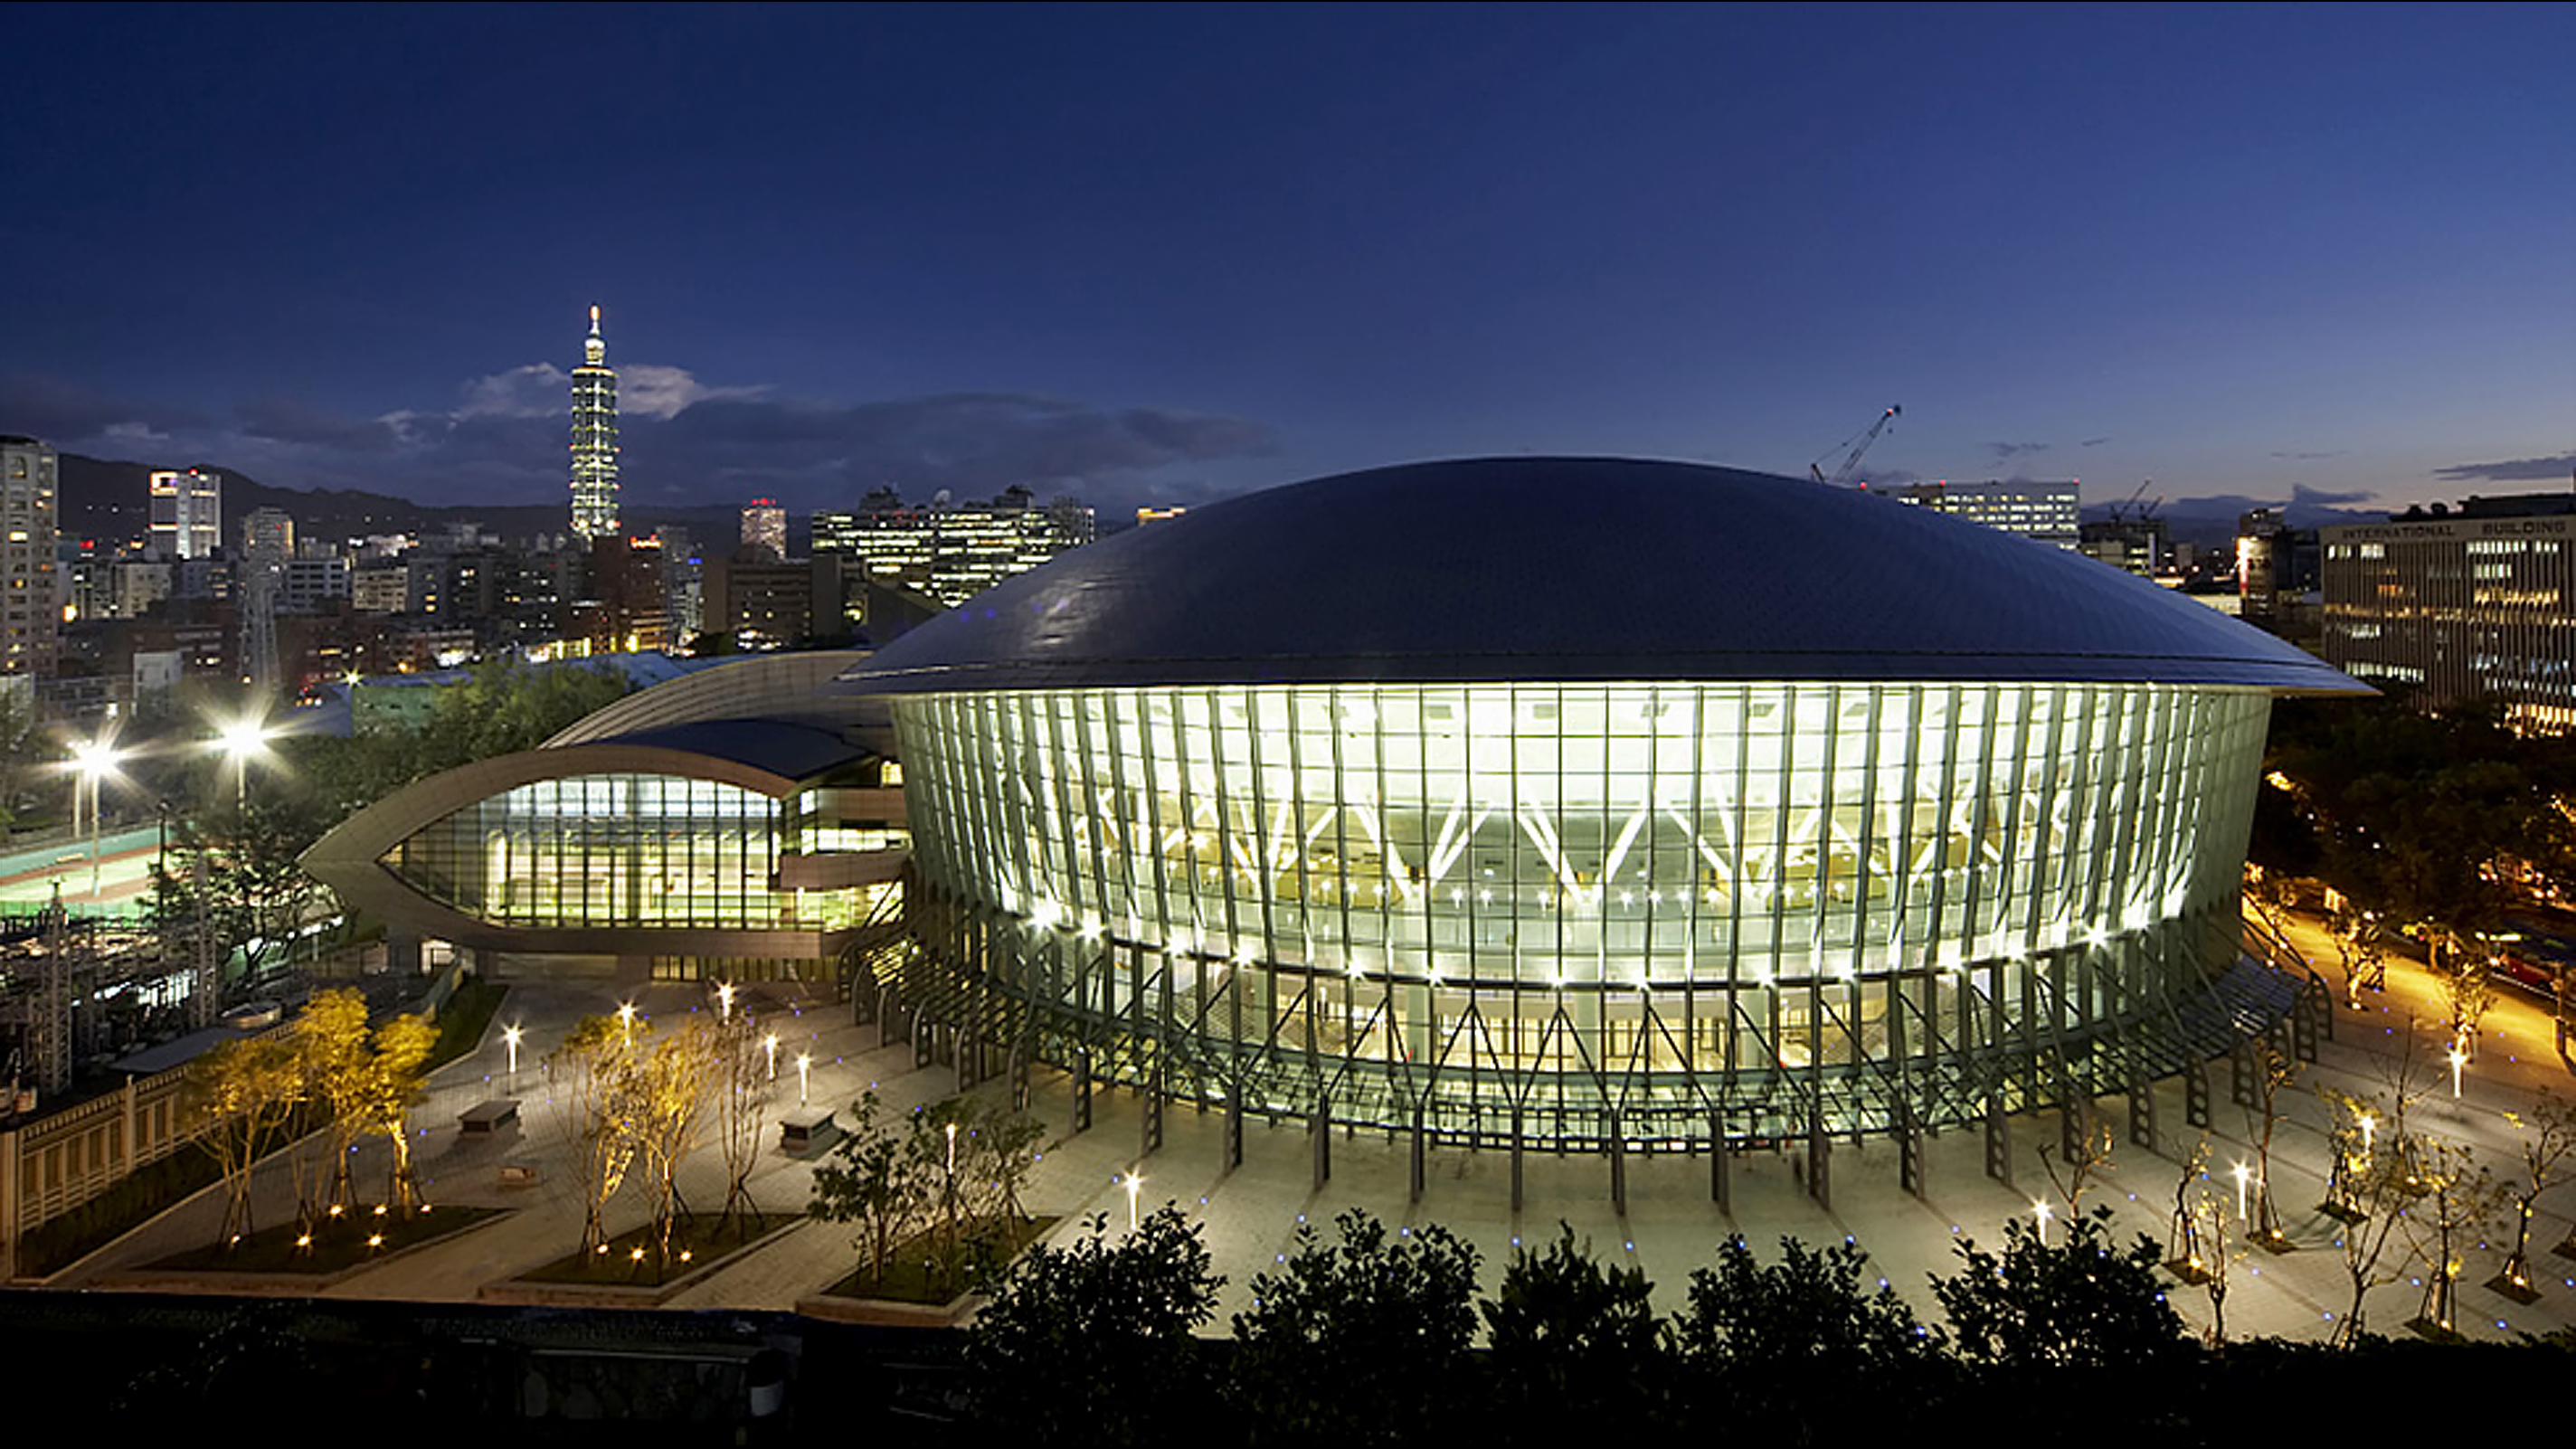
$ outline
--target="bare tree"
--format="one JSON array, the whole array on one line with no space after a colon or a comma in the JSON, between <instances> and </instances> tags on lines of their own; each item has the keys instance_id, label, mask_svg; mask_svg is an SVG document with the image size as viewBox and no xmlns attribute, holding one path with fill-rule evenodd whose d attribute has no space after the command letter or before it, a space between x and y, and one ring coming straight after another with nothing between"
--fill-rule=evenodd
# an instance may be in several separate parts
<instances>
[{"instance_id":1,"label":"bare tree","mask_svg":"<svg viewBox=\"0 0 2576 1449\"><path fill-rule=\"evenodd\" d=\"M2225 1197L2203 1176L2191 1215L2208 1247L2197 1261L2212 1309L2212 1323L2207 1339L2213 1347L2223 1345L2226 1339L2224 1307L2229 1290L2233 1265L2249 1252L2250 1235L2232 1241L2227 1231Z\"/></svg>"},{"instance_id":2,"label":"bare tree","mask_svg":"<svg viewBox=\"0 0 2576 1449\"><path fill-rule=\"evenodd\" d=\"M2271 1151L2282 1113L2282 1092L2297 1080L2301 1064L2269 1034L2250 1045L2255 1064L2254 1101L2245 1111L2256 1154L2252 1220L2247 1226L2250 1239L2276 1252L2288 1250L2292 1243L2282 1231L2271 1185L2272 1175Z\"/></svg>"},{"instance_id":3,"label":"bare tree","mask_svg":"<svg viewBox=\"0 0 2576 1449\"><path fill-rule=\"evenodd\" d=\"M2188 1282L2199 1283L2207 1271L2203 1248L2201 1223L2194 1206L2194 1191L2206 1176L2207 1140L2204 1136L2196 1142L2176 1181L2173 1212L2169 1227L2166 1261L2168 1269Z\"/></svg>"},{"instance_id":4,"label":"bare tree","mask_svg":"<svg viewBox=\"0 0 2576 1449\"><path fill-rule=\"evenodd\" d=\"M2069 1221L2082 1216L2082 1196L2094 1176L2110 1164L2116 1139L2109 1123L2103 1120L2091 1101L2087 1100L2077 1110L2080 1115L2071 1156L2065 1153L2062 1144L2043 1144L2036 1152L2052 1186L2066 1202Z\"/></svg>"},{"instance_id":5,"label":"bare tree","mask_svg":"<svg viewBox=\"0 0 2576 1449\"><path fill-rule=\"evenodd\" d=\"M2415 1196L2405 1213L2412 1261L2423 1265L2425 1281L2416 1326L2447 1334L2456 1331L2456 1289L2465 1245L2489 1224L2504 1195L2490 1170L2476 1163L2470 1146L2422 1136L2412 1159Z\"/></svg>"},{"instance_id":6,"label":"bare tree","mask_svg":"<svg viewBox=\"0 0 2576 1449\"><path fill-rule=\"evenodd\" d=\"M2328 1090L2326 1094L2348 1124L2368 1120L2388 1123L2387 1131L2364 1134L2354 1128L2354 1139L2367 1143L2352 1158L2343 1175L2343 1227L2335 1241L2350 1289L2347 1310L2330 1338L2337 1346L2357 1345L2365 1327L2366 1298L2370 1290L2394 1281L2397 1272L2382 1265L2406 1209L2419 1190L2411 1161L2419 1144L2404 1130L2402 1114L2389 1112L2381 1102Z\"/></svg>"},{"instance_id":7,"label":"bare tree","mask_svg":"<svg viewBox=\"0 0 2576 1449\"><path fill-rule=\"evenodd\" d=\"M2526 1174L2513 1192L2515 1244L2494 1286L2500 1291L2527 1303L2536 1297L2527 1250L2536 1201L2568 1178L2569 1159L2576 1150L2576 1104L2544 1089L2528 1117L2507 1111L2504 1116L2521 1134Z\"/></svg>"},{"instance_id":8,"label":"bare tree","mask_svg":"<svg viewBox=\"0 0 2576 1449\"><path fill-rule=\"evenodd\" d=\"M748 1180L757 1164L763 1114L770 1088L760 1036L748 1012L729 1012L716 1027L712 1076L716 1110L716 1135L726 1168L727 1190L718 1227L738 1226L738 1215L747 1216L752 1223L765 1228L765 1219L748 1190Z\"/></svg>"}]
</instances>

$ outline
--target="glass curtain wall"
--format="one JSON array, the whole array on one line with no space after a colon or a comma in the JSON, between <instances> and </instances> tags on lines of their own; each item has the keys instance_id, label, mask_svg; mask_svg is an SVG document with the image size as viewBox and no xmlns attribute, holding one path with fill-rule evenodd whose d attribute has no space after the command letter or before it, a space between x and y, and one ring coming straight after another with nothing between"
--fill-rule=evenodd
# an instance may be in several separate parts
<instances>
[{"instance_id":1,"label":"glass curtain wall","mask_svg":"<svg viewBox=\"0 0 2576 1449\"><path fill-rule=\"evenodd\" d=\"M2262 691L2141 685L1736 684L1177 688L930 695L895 701L918 870L932 890L1021 929L997 948L1015 960L1049 939L1072 951L1152 953L1191 1001L1241 974L1261 975L1260 1002L1296 1001L1300 1023L1228 1014L1224 1034L1395 1063L1444 1057L1462 1021L1494 1063L1573 1072L1621 1058L1654 1069L1845 1067L1940 1049L1938 1030L1892 1044L1893 982L1919 982L1926 1024L1957 1020L1956 1041L1993 1039L1984 1011L2068 1033L2230 964L2234 896L2270 701ZM2106 957L2104 986L2069 985L2063 962L2088 951Z\"/></svg>"},{"instance_id":2,"label":"glass curtain wall","mask_svg":"<svg viewBox=\"0 0 2576 1449\"><path fill-rule=\"evenodd\" d=\"M519 786L459 810L406 839L384 857L385 866L422 893L489 923L528 927L650 926L809 929L837 924L851 903L774 889L783 803L753 791L711 781L657 775L592 775L541 781Z\"/></svg>"}]
</instances>

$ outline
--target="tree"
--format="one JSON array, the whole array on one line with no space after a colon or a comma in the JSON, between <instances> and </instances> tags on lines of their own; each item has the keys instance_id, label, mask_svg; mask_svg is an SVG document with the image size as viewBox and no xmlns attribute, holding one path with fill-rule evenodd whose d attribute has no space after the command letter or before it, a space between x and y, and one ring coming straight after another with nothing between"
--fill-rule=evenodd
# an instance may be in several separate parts
<instances>
[{"instance_id":1,"label":"tree","mask_svg":"<svg viewBox=\"0 0 2576 1449\"><path fill-rule=\"evenodd\" d=\"M628 1136L632 1154L642 1159L653 1195L648 1236L656 1263L666 1267L675 1261L674 1230L688 1214L676 1183L679 1166L693 1150L718 1060L716 1027L700 1015L641 1051L627 1051L623 1110L613 1115L614 1125Z\"/></svg>"},{"instance_id":2,"label":"tree","mask_svg":"<svg viewBox=\"0 0 2576 1449\"><path fill-rule=\"evenodd\" d=\"M201 1056L191 1067L187 1087L190 1114L206 1124L195 1140L215 1158L225 1186L226 1206L218 1238L228 1247L254 1231L250 1178L258 1162L281 1141L300 1096L302 1077L292 1045L277 1035L228 1041Z\"/></svg>"},{"instance_id":3,"label":"tree","mask_svg":"<svg viewBox=\"0 0 2576 1449\"><path fill-rule=\"evenodd\" d=\"M336 988L317 993L293 1022L288 1032L306 1088L325 1111L331 1150L329 1206L344 1211L355 1204L351 1165L358 1140L370 1129L366 1120L369 1090L368 1009L364 996L354 989Z\"/></svg>"},{"instance_id":4,"label":"tree","mask_svg":"<svg viewBox=\"0 0 2576 1449\"><path fill-rule=\"evenodd\" d=\"M151 865L151 888L143 906L147 924L163 941L166 954L183 959L190 955L201 923L218 945L218 965L232 950L241 953L243 980L256 981L270 966L284 962L321 897L321 885L303 871L297 857L331 824L310 796L294 790L260 791L243 803L230 798L170 817L168 847Z\"/></svg>"},{"instance_id":5,"label":"tree","mask_svg":"<svg viewBox=\"0 0 2576 1449\"><path fill-rule=\"evenodd\" d=\"M2435 1336L2456 1333L2456 1290L2465 1244L2486 1229L2504 1195L2490 1170L2476 1163L2470 1146L2427 1136L2419 1138L2409 1162L2414 1186L2413 1200L2404 1213L2411 1259L2423 1269L2424 1289L2414 1326Z\"/></svg>"},{"instance_id":6,"label":"tree","mask_svg":"<svg viewBox=\"0 0 2576 1449\"><path fill-rule=\"evenodd\" d=\"M1113 1240L1103 1216L1094 1215L1070 1247L1034 1247L988 1283L991 1299L976 1315L965 1345L975 1417L990 1428L1054 1445L1120 1445L1179 1441L1203 1428L1206 1389L1196 1369L1194 1331L1212 1319L1220 1279L1197 1227L1168 1204Z\"/></svg>"},{"instance_id":7,"label":"tree","mask_svg":"<svg viewBox=\"0 0 2576 1449\"><path fill-rule=\"evenodd\" d=\"M585 1212L580 1250L586 1257L606 1250L605 1204L616 1193L634 1156L634 1140L622 1121L632 1092L633 1050L629 1024L611 1016L590 1016L578 1021L546 1062L556 1090L554 1100L567 1135L576 1145L574 1161Z\"/></svg>"},{"instance_id":8,"label":"tree","mask_svg":"<svg viewBox=\"0 0 2576 1449\"><path fill-rule=\"evenodd\" d=\"M2319 1089L2338 1120L2330 1138L2345 1154L2336 1166L2342 1231L2335 1241L2350 1290L2347 1310L2329 1340L2339 1348L2359 1345L2366 1330L2366 1294L2397 1276L2381 1266L2408 1204L2421 1192L2414 1161L2422 1145L2408 1126L2407 1113L2425 1090L2418 1067L2417 1035L2410 1019L2400 1037L2399 1055L2386 1065L2387 1095L2365 1098L2330 1088Z\"/></svg>"},{"instance_id":9,"label":"tree","mask_svg":"<svg viewBox=\"0 0 2576 1449\"><path fill-rule=\"evenodd\" d=\"M328 1113L333 1162L329 1203L335 1213L355 1205L351 1162L359 1139L375 1133L387 1137L391 1151L387 1202L406 1210L415 1198L406 1121L419 1092L423 1065L438 1036L428 1016L399 1016L370 1033L366 999L355 989L337 988L318 992L288 1032L305 1089Z\"/></svg>"},{"instance_id":10,"label":"tree","mask_svg":"<svg viewBox=\"0 0 2576 1449\"><path fill-rule=\"evenodd\" d=\"M815 1167L809 1212L827 1221L858 1224L860 1230L855 1245L867 1251L872 1281L882 1285L891 1249L911 1231L928 1201L928 1184L919 1178L905 1153L903 1141L888 1126L879 1100L873 1091L863 1094L850 1108L850 1123L830 1148L830 1161Z\"/></svg>"},{"instance_id":11,"label":"tree","mask_svg":"<svg viewBox=\"0 0 2576 1449\"><path fill-rule=\"evenodd\" d=\"M1883 1277L1868 1290L1868 1256L1849 1240L1818 1252L1784 1236L1780 1262L1764 1265L1739 1234L1721 1244L1715 1265L1691 1273L1687 1306L1673 1321L1673 1343L1695 1386L1709 1399L1694 1417L1719 1421L1765 1442L1850 1440L1894 1412L1918 1413L1946 1360L1941 1337L1923 1325ZM1855 1380L1874 1386L1865 1399L1847 1393Z\"/></svg>"},{"instance_id":12,"label":"tree","mask_svg":"<svg viewBox=\"0 0 2576 1449\"><path fill-rule=\"evenodd\" d=\"M2254 1066L2254 1099L2246 1108L2247 1123L2254 1139L2256 1159L2253 1187L2253 1221L2247 1225L2249 1238L2275 1251L2285 1251L2291 1244L2281 1229L2271 1186L2272 1172L2271 1150L2281 1117L2281 1093L2297 1079L2301 1064L2270 1033L2246 1045Z\"/></svg>"},{"instance_id":13,"label":"tree","mask_svg":"<svg viewBox=\"0 0 2576 1449\"><path fill-rule=\"evenodd\" d=\"M716 1027L712 1080L716 1109L716 1135L725 1165L727 1189L718 1227L738 1226L741 1215L765 1227L765 1219L748 1191L747 1182L758 1161L763 1109L770 1087L760 1035L749 1012L728 1011Z\"/></svg>"},{"instance_id":14,"label":"tree","mask_svg":"<svg viewBox=\"0 0 2576 1449\"><path fill-rule=\"evenodd\" d=\"M386 1137L390 1147L387 1201L397 1212L409 1212L418 1202L408 1126L410 1108L419 1100L423 1064L438 1040L438 1029L426 1014L398 1015L375 1031L358 1106L365 1127Z\"/></svg>"},{"instance_id":15,"label":"tree","mask_svg":"<svg viewBox=\"0 0 2576 1449\"><path fill-rule=\"evenodd\" d=\"M1411 1443L1432 1441L1452 1420L1477 1322L1474 1300L1478 1257L1473 1247L1434 1225L1391 1236L1375 1217L1355 1209L1336 1217L1337 1244L1323 1243L1310 1225L1299 1225L1294 1247L1278 1270L1254 1278L1252 1307L1232 1319L1236 1346L1229 1392L1258 1437L1297 1443Z\"/></svg>"},{"instance_id":16,"label":"tree","mask_svg":"<svg viewBox=\"0 0 2576 1449\"><path fill-rule=\"evenodd\" d=\"M1631 1422L1660 1411L1669 1349L1666 1327L1650 1306L1651 1286L1640 1267L1603 1265L1575 1237L1570 1225L1560 1223L1560 1235L1543 1249L1516 1251L1493 1297L1478 1305L1488 1327L1489 1366L1496 1377L1496 1405L1533 1428L1541 1423L1567 1429L1586 1423Z\"/></svg>"},{"instance_id":17,"label":"tree","mask_svg":"<svg viewBox=\"0 0 2576 1449\"><path fill-rule=\"evenodd\" d=\"M2537 1296L2532 1287L2528 1247L2535 1202L2566 1179L2571 1152L2576 1154L2576 1104L2544 1089L2528 1116L2509 1112L2503 1114L2522 1136L2525 1174L2512 1196L2515 1244L2494 1287L2527 1302Z\"/></svg>"},{"instance_id":18,"label":"tree","mask_svg":"<svg viewBox=\"0 0 2576 1449\"><path fill-rule=\"evenodd\" d=\"M2016 1216L2005 1223L2005 1248L1999 1259L1966 1239L1957 1247L1963 1269L1952 1277L1933 1276L1933 1293L1947 1315L1959 1356L1970 1366L2011 1372L2070 1367L2099 1369L2170 1363L2190 1350L2181 1322L2154 1277L2159 1249L2143 1234L2125 1251L2113 1245L2108 1208L2096 1208L2091 1215L2068 1219L2060 1244L2047 1244L2030 1221Z\"/></svg>"}]
</instances>

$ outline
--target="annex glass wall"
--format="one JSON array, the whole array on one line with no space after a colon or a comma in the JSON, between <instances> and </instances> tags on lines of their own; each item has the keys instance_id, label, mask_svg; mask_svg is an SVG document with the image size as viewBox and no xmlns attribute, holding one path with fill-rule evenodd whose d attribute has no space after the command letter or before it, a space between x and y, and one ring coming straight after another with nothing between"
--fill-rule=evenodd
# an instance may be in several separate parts
<instances>
[{"instance_id":1,"label":"annex glass wall","mask_svg":"<svg viewBox=\"0 0 2576 1449\"><path fill-rule=\"evenodd\" d=\"M1614 1064L1650 1076L1830 1068L1850 1075L2046 1037L2056 1046L2195 986L2233 959L2234 898L2269 702L2259 691L2136 685L1686 685L1208 688L954 694L895 701L917 862L926 885L957 904L946 952L1006 976L1023 957L1149 954L1183 1005L1229 988L1258 1005L1197 1018L1190 1035L1403 1070L1478 1053L1496 1068L1600 1078ZM1115 1022L1143 970L1114 973L1082 1009Z\"/></svg>"},{"instance_id":2,"label":"annex glass wall","mask_svg":"<svg viewBox=\"0 0 2576 1449\"><path fill-rule=\"evenodd\" d=\"M621 774L566 777L521 785L459 810L409 837L384 856L385 866L422 893L490 923L526 927L645 927L827 928L852 908L838 893L797 894L772 889L780 848L781 801L731 785L673 776Z\"/></svg>"}]
</instances>

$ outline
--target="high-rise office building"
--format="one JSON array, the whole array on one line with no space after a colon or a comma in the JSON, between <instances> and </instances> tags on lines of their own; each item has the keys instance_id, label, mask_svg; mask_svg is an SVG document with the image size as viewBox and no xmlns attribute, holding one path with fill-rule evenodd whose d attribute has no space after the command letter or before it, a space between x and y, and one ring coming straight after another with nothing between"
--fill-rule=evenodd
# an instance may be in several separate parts
<instances>
[{"instance_id":1,"label":"high-rise office building","mask_svg":"<svg viewBox=\"0 0 2576 1449\"><path fill-rule=\"evenodd\" d=\"M617 425L617 374L605 364L606 347L600 328L600 308L590 308L591 329L584 342L584 365L573 371L570 446L571 523L574 534L587 541L615 535L620 530Z\"/></svg>"},{"instance_id":2,"label":"high-rise office building","mask_svg":"<svg viewBox=\"0 0 2576 1449\"><path fill-rule=\"evenodd\" d=\"M835 553L857 560L868 577L902 584L945 604L955 604L1096 537L1096 522L1092 509L1066 499L1040 506L1026 487L1013 486L989 504L906 505L889 488L874 491L855 512L816 512L813 523L815 554Z\"/></svg>"},{"instance_id":3,"label":"high-rise office building","mask_svg":"<svg viewBox=\"0 0 2576 1449\"><path fill-rule=\"evenodd\" d=\"M787 557L787 527L786 510L772 499L759 498L741 510L739 545L751 562L783 563Z\"/></svg>"},{"instance_id":4,"label":"high-rise office building","mask_svg":"<svg viewBox=\"0 0 2576 1449\"><path fill-rule=\"evenodd\" d=\"M2076 551L2080 541L2079 483L2071 482L2004 482L1916 484L1882 491L1886 496Z\"/></svg>"},{"instance_id":5,"label":"high-rise office building","mask_svg":"<svg viewBox=\"0 0 2576 1449\"><path fill-rule=\"evenodd\" d=\"M56 551L59 461L54 449L30 437L0 437L0 546L0 674L49 676L56 656L62 615L57 590Z\"/></svg>"},{"instance_id":6,"label":"high-rise office building","mask_svg":"<svg viewBox=\"0 0 2576 1449\"><path fill-rule=\"evenodd\" d=\"M280 563L296 556L295 528L291 516L279 509L261 508L251 512L242 522L242 553L246 560Z\"/></svg>"},{"instance_id":7,"label":"high-rise office building","mask_svg":"<svg viewBox=\"0 0 2576 1449\"><path fill-rule=\"evenodd\" d=\"M2516 724L2548 730L2576 730L2576 499L2563 494L2472 500L2466 507L2434 514L2410 513L2388 523L2322 528L2323 656L2354 677L2412 689L2418 703L2437 706L2479 696L2498 698Z\"/></svg>"},{"instance_id":8,"label":"high-rise office building","mask_svg":"<svg viewBox=\"0 0 2576 1449\"><path fill-rule=\"evenodd\" d=\"M194 468L183 471L156 471L149 475L149 543L152 554L163 559L214 559L221 553L222 482L219 473Z\"/></svg>"}]
</instances>

